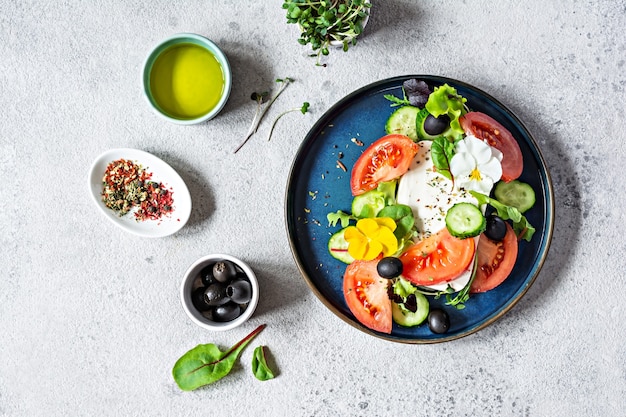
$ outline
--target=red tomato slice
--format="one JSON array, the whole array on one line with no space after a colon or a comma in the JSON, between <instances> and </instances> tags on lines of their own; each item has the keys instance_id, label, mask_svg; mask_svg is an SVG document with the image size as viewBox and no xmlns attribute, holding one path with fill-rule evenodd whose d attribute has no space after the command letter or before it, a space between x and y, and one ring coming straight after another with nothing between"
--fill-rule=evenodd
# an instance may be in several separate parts
<instances>
[{"instance_id":1,"label":"red tomato slice","mask_svg":"<svg viewBox=\"0 0 626 417\"><path fill-rule=\"evenodd\" d=\"M523 168L523 157L519 145L511 133L498 122L486 114L479 112L469 112L460 118L460 125L467 134L471 134L480 139L486 140L489 145L499 150L503 154L502 165L502 179L506 182L512 181L521 175Z\"/></svg>"},{"instance_id":2,"label":"red tomato slice","mask_svg":"<svg viewBox=\"0 0 626 417\"><path fill-rule=\"evenodd\" d=\"M484 234L480 236L477 251L478 262L476 275L471 285L470 292L475 293L488 291L500 285L510 274L516 262L518 250L518 241L515 233L511 226L507 223L507 232L504 238L501 242L495 242L486 237Z\"/></svg>"},{"instance_id":3,"label":"red tomato slice","mask_svg":"<svg viewBox=\"0 0 626 417\"><path fill-rule=\"evenodd\" d=\"M379 259L368 261L362 261L358 260L353 262L347 266L344 276L343 287L344 296L349 309L358 321L370 329L383 333L391 334L392 326L392 309L391 302L388 296L387 291L388 280L381 278L378 274L376 267Z\"/></svg>"},{"instance_id":4,"label":"red tomato slice","mask_svg":"<svg viewBox=\"0 0 626 417\"><path fill-rule=\"evenodd\" d=\"M407 136L396 134L393 134L382 137L376 141L366 149L356 162L352 169L350 183L353 196L359 195L376 188L380 182L389 181L399 177L406 173L414 157L418 151L418 145Z\"/></svg>"},{"instance_id":5,"label":"red tomato slice","mask_svg":"<svg viewBox=\"0 0 626 417\"><path fill-rule=\"evenodd\" d=\"M403 266L403 277L417 285L432 285L450 281L456 278L462 273L469 268L475 253L475 243L473 238L459 239L450 235L446 227L439 232L434 234L412 246L400 256Z\"/></svg>"}]
</instances>

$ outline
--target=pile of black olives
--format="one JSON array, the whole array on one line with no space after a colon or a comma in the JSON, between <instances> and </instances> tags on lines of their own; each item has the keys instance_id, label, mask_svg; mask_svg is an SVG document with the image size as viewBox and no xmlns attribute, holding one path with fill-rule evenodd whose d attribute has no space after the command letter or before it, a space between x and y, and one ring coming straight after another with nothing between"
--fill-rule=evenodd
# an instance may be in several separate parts
<instances>
[{"instance_id":1,"label":"pile of black olives","mask_svg":"<svg viewBox=\"0 0 626 417\"><path fill-rule=\"evenodd\" d=\"M252 295L252 287L245 273L239 267L229 260L220 260L205 267L201 270L199 278L201 285L194 289L192 293L192 301L195 308L212 321L221 322L231 321L240 316L247 307Z\"/></svg>"}]
</instances>

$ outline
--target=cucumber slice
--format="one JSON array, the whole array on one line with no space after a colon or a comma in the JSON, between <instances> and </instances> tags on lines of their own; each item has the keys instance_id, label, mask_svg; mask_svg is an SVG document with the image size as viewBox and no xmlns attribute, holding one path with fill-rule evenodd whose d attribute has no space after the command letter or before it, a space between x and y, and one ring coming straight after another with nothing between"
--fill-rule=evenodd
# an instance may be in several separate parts
<instances>
[{"instance_id":1,"label":"cucumber slice","mask_svg":"<svg viewBox=\"0 0 626 417\"><path fill-rule=\"evenodd\" d=\"M427 298L422 294L418 292L413 293L416 298L417 310L413 312L406 308L404 304L399 304L392 301L392 315L394 322L403 327L411 327L416 326L424 322L428 316L429 310L429 304Z\"/></svg>"},{"instance_id":2,"label":"cucumber slice","mask_svg":"<svg viewBox=\"0 0 626 417\"><path fill-rule=\"evenodd\" d=\"M451 235L461 239L478 236L486 229L486 220L481 210L474 204L464 202L453 205L447 212L445 221L448 229Z\"/></svg>"},{"instance_id":3,"label":"cucumber slice","mask_svg":"<svg viewBox=\"0 0 626 417\"><path fill-rule=\"evenodd\" d=\"M348 252L348 243L345 238L345 228L333 234L330 238L328 244L328 249L331 256L340 261L347 264L353 263L354 259Z\"/></svg>"},{"instance_id":4,"label":"cucumber slice","mask_svg":"<svg viewBox=\"0 0 626 417\"><path fill-rule=\"evenodd\" d=\"M416 142L418 138L416 131L416 117L420 109L416 107L408 105L406 105L394 111L388 119L385 127L387 134L401 134L409 137Z\"/></svg>"},{"instance_id":5,"label":"cucumber slice","mask_svg":"<svg viewBox=\"0 0 626 417\"><path fill-rule=\"evenodd\" d=\"M500 203L517 208L522 213L523 213L533 207L536 201L535 193L532 187L528 184L517 180L514 180L507 183L503 181L498 182L494 190L494 196Z\"/></svg>"},{"instance_id":6,"label":"cucumber slice","mask_svg":"<svg viewBox=\"0 0 626 417\"><path fill-rule=\"evenodd\" d=\"M371 218L376 216L386 205L386 193L376 190L372 190L355 197L353 198L351 211L354 217L359 218Z\"/></svg>"}]
</instances>

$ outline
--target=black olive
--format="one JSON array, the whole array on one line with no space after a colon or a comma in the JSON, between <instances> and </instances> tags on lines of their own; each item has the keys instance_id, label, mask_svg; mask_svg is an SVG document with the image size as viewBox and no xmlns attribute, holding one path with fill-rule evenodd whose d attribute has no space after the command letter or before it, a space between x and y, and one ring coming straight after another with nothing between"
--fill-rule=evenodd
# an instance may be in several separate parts
<instances>
[{"instance_id":1,"label":"black olive","mask_svg":"<svg viewBox=\"0 0 626 417\"><path fill-rule=\"evenodd\" d=\"M231 321L239 317L241 313L241 309L237 303L230 302L223 305L217 306L214 310L212 315L214 320L221 322Z\"/></svg>"},{"instance_id":2,"label":"black olive","mask_svg":"<svg viewBox=\"0 0 626 417\"><path fill-rule=\"evenodd\" d=\"M192 292L191 297L192 303L197 310L202 312L208 310L212 307L206 303L204 295L205 287L199 287Z\"/></svg>"},{"instance_id":3,"label":"black olive","mask_svg":"<svg viewBox=\"0 0 626 417\"><path fill-rule=\"evenodd\" d=\"M487 217L486 222L486 228L484 234L490 239L497 242L502 241L507 233L507 229L506 222L501 218L494 214L492 214Z\"/></svg>"},{"instance_id":4,"label":"black olive","mask_svg":"<svg viewBox=\"0 0 626 417\"><path fill-rule=\"evenodd\" d=\"M380 276L388 279L395 278L402 274L403 269L403 265L399 258L395 257L385 257L380 260L377 265L377 271Z\"/></svg>"},{"instance_id":5,"label":"black olive","mask_svg":"<svg viewBox=\"0 0 626 417\"><path fill-rule=\"evenodd\" d=\"M432 309L428 315L428 325L430 330L434 333L440 334L445 333L449 330L450 326L450 320L448 314L444 310L440 309Z\"/></svg>"},{"instance_id":6,"label":"black olive","mask_svg":"<svg viewBox=\"0 0 626 417\"><path fill-rule=\"evenodd\" d=\"M394 286L392 285L388 285L387 290L387 294L390 300L391 301L397 304L401 304L404 303L404 298L398 294L397 295L394 291Z\"/></svg>"},{"instance_id":7,"label":"black olive","mask_svg":"<svg viewBox=\"0 0 626 417\"><path fill-rule=\"evenodd\" d=\"M435 117L429 114L424 121L423 129L427 134L435 136L440 134L444 132L450 125L450 118L445 114Z\"/></svg>"},{"instance_id":8,"label":"black olive","mask_svg":"<svg viewBox=\"0 0 626 417\"><path fill-rule=\"evenodd\" d=\"M202 269L200 273L200 277L203 285L207 287L216 282L217 282L213 275L213 270L214 264L210 264Z\"/></svg>"},{"instance_id":9,"label":"black olive","mask_svg":"<svg viewBox=\"0 0 626 417\"><path fill-rule=\"evenodd\" d=\"M227 287L226 292L227 296L234 302L240 304L244 304L249 302L251 298L252 294L252 288L250 283L246 280L238 278L230 283Z\"/></svg>"},{"instance_id":10,"label":"black olive","mask_svg":"<svg viewBox=\"0 0 626 417\"><path fill-rule=\"evenodd\" d=\"M204 293L205 302L210 306L218 306L226 303L230 300L226 292L226 286L223 284L218 282L211 285L205 288Z\"/></svg>"},{"instance_id":11,"label":"black olive","mask_svg":"<svg viewBox=\"0 0 626 417\"><path fill-rule=\"evenodd\" d=\"M418 307L417 304L417 300L415 294L409 294L406 299L404 303L405 308L410 311L414 313L416 312Z\"/></svg>"},{"instance_id":12,"label":"black olive","mask_svg":"<svg viewBox=\"0 0 626 417\"><path fill-rule=\"evenodd\" d=\"M237 274L236 266L231 262L227 260L216 262L213 269L213 275L217 281L224 283L228 282L235 278Z\"/></svg>"}]
</instances>

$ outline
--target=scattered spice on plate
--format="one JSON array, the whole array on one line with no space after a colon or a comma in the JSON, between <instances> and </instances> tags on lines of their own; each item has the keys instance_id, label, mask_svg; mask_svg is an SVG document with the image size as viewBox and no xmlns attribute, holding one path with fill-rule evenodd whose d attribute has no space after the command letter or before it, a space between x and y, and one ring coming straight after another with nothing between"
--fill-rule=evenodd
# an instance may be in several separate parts
<instances>
[{"instance_id":1,"label":"scattered spice on plate","mask_svg":"<svg viewBox=\"0 0 626 417\"><path fill-rule=\"evenodd\" d=\"M364 143L360 140L354 137L350 140L358 146L364 146Z\"/></svg>"},{"instance_id":2,"label":"scattered spice on plate","mask_svg":"<svg viewBox=\"0 0 626 417\"><path fill-rule=\"evenodd\" d=\"M151 180L153 174L147 171L140 165L125 159L119 159L108 164L103 177L103 184L102 199L106 207L116 212L121 217L136 208L134 215L137 221L157 220L173 211L173 201L171 189L167 189L161 182L156 182Z\"/></svg>"}]
</instances>

